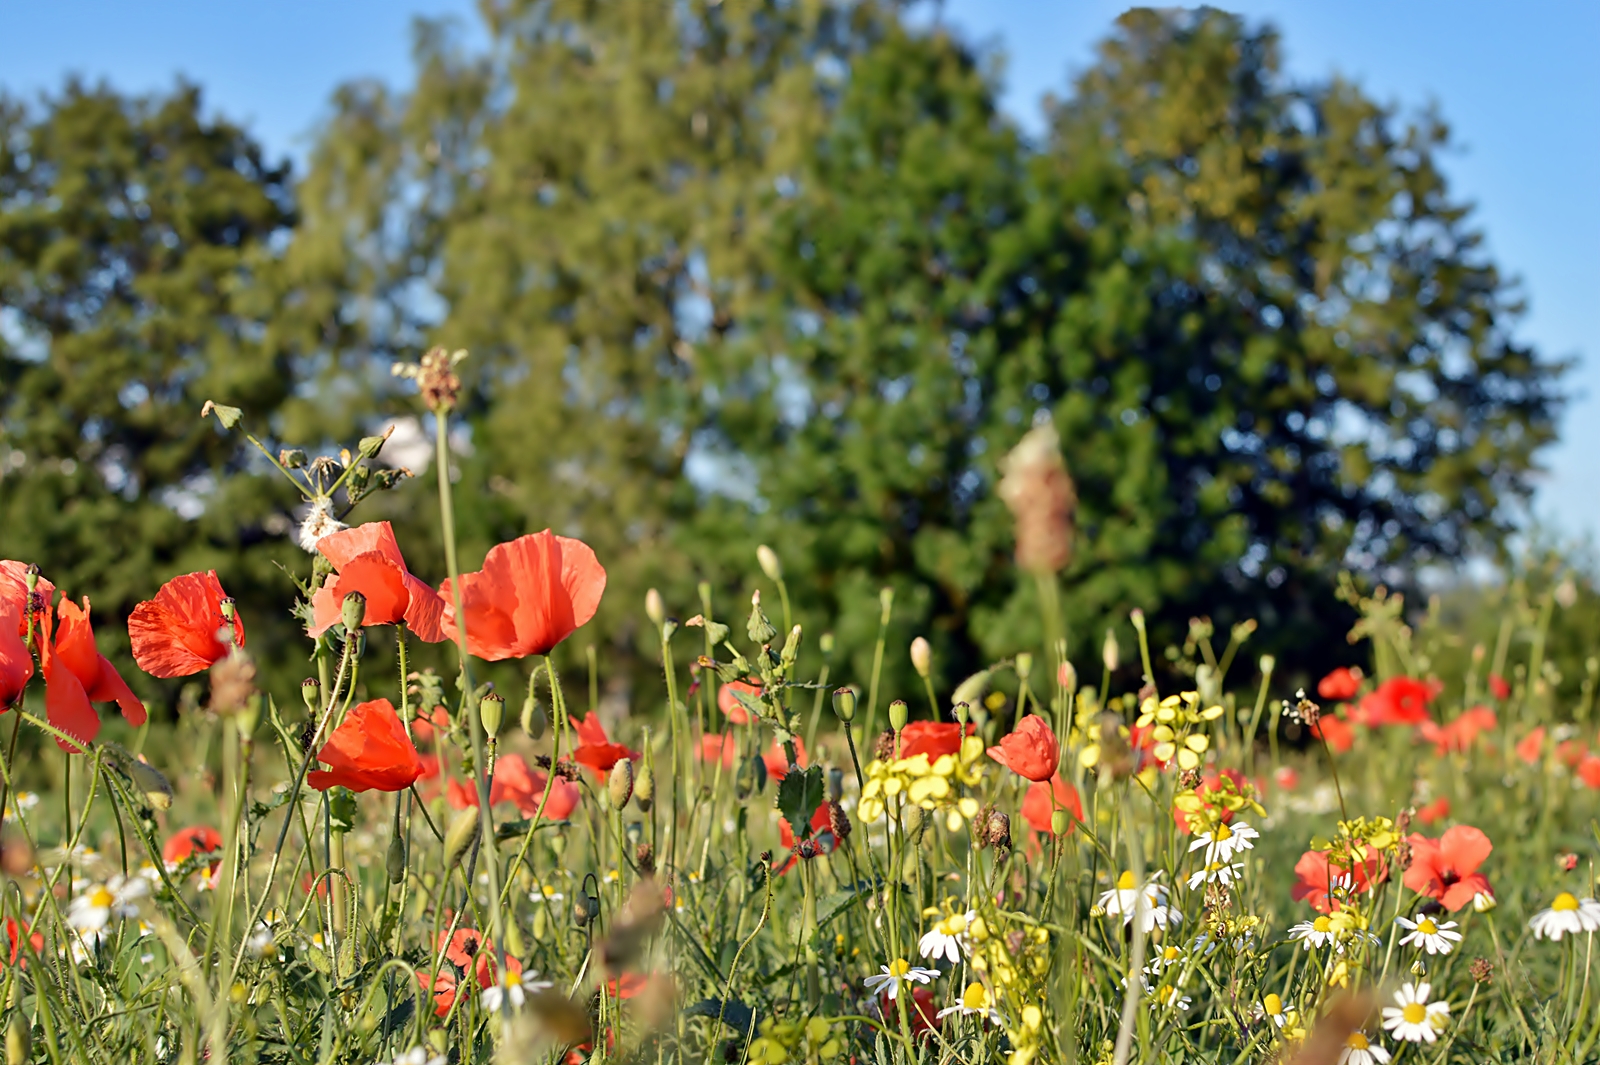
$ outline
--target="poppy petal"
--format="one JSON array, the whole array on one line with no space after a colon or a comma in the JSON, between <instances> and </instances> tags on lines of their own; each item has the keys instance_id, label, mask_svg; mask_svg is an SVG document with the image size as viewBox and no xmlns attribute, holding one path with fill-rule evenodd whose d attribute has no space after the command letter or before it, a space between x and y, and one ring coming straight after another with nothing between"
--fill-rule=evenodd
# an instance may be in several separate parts
<instances>
[{"instance_id":1,"label":"poppy petal","mask_svg":"<svg viewBox=\"0 0 1600 1065\"><path fill-rule=\"evenodd\" d=\"M229 645L217 639L217 634L227 623L222 614L221 602L226 597L214 570L180 575L167 581L152 599L138 604L129 617L128 630L134 659L141 669L154 676L165 678L188 676L202 671L229 653ZM244 643L243 624L235 617L234 630L240 646Z\"/></svg>"},{"instance_id":2,"label":"poppy petal","mask_svg":"<svg viewBox=\"0 0 1600 1065\"><path fill-rule=\"evenodd\" d=\"M352 559L367 553L378 553L402 569L405 565L390 523L386 521L367 523L327 535L318 540L316 549L326 557L336 570L342 572Z\"/></svg>"},{"instance_id":3,"label":"poppy petal","mask_svg":"<svg viewBox=\"0 0 1600 1065\"><path fill-rule=\"evenodd\" d=\"M46 718L51 726L84 743L91 742L99 732L100 721L79 679L51 648L47 640L41 643L41 664L46 686ZM81 753L81 749L58 737L53 737L59 746L70 753Z\"/></svg>"}]
</instances>

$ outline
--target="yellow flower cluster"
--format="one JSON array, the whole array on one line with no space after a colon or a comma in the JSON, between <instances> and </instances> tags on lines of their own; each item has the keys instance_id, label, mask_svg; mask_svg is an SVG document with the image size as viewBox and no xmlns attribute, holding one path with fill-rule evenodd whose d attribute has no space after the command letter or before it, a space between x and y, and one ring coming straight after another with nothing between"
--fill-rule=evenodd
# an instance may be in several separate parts
<instances>
[{"instance_id":1,"label":"yellow flower cluster","mask_svg":"<svg viewBox=\"0 0 1600 1065\"><path fill-rule=\"evenodd\" d=\"M898 809L907 802L928 811L943 808L947 811L947 828L958 831L963 821L976 817L979 810L978 800L961 794L961 788L977 786L982 780L984 744L977 736L964 737L959 753L942 755L931 761L926 753L890 761L875 759L866 768L867 778L858 810L861 821L870 823L884 816L886 809Z\"/></svg>"},{"instance_id":2,"label":"yellow flower cluster","mask_svg":"<svg viewBox=\"0 0 1600 1065\"><path fill-rule=\"evenodd\" d=\"M1220 718L1224 712L1223 706L1214 705L1201 709L1199 693L1191 691L1157 700L1152 696L1144 700L1136 726L1142 728L1153 726L1152 737L1154 744L1151 752L1160 762L1176 761L1180 769L1189 770L1198 768L1204 755L1209 748L1209 737L1202 730L1206 723Z\"/></svg>"},{"instance_id":3,"label":"yellow flower cluster","mask_svg":"<svg viewBox=\"0 0 1600 1065\"><path fill-rule=\"evenodd\" d=\"M784 1065L789 1062L820 1062L832 1060L840 1055L844 1046L841 1033L826 1018L814 1017L808 1021L781 1021L770 1017L760 1023L760 1036L751 1042L747 1060L754 1065Z\"/></svg>"},{"instance_id":4,"label":"yellow flower cluster","mask_svg":"<svg viewBox=\"0 0 1600 1065\"><path fill-rule=\"evenodd\" d=\"M1248 808L1259 816L1265 816L1265 811L1255 796L1255 787L1247 781L1240 785L1230 775L1223 774L1213 781L1208 781L1194 788L1180 790L1173 798L1173 808L1184 816L1191 832L1197 834L1214 831L1228 819Z\"/></svg>"}]
</instances>

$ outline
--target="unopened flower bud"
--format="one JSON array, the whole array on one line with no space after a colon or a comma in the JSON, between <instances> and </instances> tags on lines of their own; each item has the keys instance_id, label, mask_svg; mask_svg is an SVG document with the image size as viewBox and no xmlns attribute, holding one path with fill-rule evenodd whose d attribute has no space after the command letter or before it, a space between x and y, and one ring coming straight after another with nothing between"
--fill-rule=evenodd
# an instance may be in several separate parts
<instances>
[{"instance_id":1,"label":"unopened flower bud","mask_svg":"<svg viewBox=\"0 0 1600 1065\"><path fill-rule=\"evenodd\" d=\"M164 811L171 807L173 799L172 787L163 774L150 765L135 758L130 758L126 764L130 778L151 809Z\"/></svg>"},{"instance_id":2,"label":"unopened flower bud","mask_svg":"<svg viewBox=\"0 0 1600 1065\"><path fill-rule=\"evenodd\" d=\"M386 857L386 870L390 884L399 884L404 880L406 871L406 851L405 842L402 836L397 835L391 840Z\"/></svg>"},{"instance_id":3,"label":"unopened flower bud","mask_svg":"<svg viewBox=\"0 0 1600 1065\"><path fill-rule=\"evenodd\" d=\"M1057 682L1063 692L1070 695L1076 692L1078 685L1078 676L1075 668L1070 661L1063 661L1058 669Z\"/></svg>"},{"instance_id":4,"label":"unopened flower bud","mask_svg":"<svg viewBox=\"0 0 1600 1065\"><path fill-rule=\"evenodd\" d=\"M857 698L856 693L852 687L841 687L834 691L832 697L833 706L836 717L842 722L847 724L853 721L856 712Z\"/></svg>"},{"instance_id":5,"label":"unopened flower bud","mask_svg":"<svg viewBox=\"0 0 1600 1065\"><path fill-rule=\"evenodd\" d=\"M771 624L761 607L759 588L752 595L751 606L751 613L747 622L747 635L752 642L761 645L769 644L777 635L777 631Z\"/></svg>"},{"instance_id":6,"label":"unopened flower bud","mask_svg":"<svg viewBox=\"0 0 1600 1065\"><path fill-rule=\"evenodd\" d=\"M302 698L309 713L316 714L320 709L320 681L314 677L309 677L302 681L301 688Z\"/></svg>"},{"instance_id":7,"label":"unopened flower bud","mask_svg":"<svg viewBox=\"0 0 1600 1065\"><path fill-rule=\"evenodd\" d=\"M647 763L641 768L634 786L634 800L640 811L648 813L653 803L655 779L652 765Z\"/></svg>"},{"instance_id":8,"label":"unopened flower bud","mask_svg":"<svg viewBox=\"0 0 1600 1065\"><path fill-rule=\"evenodd\" d=\"M530 691L524 702L521 715L521 726L524 732L532 739L536 741L542 739L548 724L547 714L535 696Z\"/></svg>"},{"instance_id":9,"label":"unopened flower bud","mask_svg":"<svg viewBox=\"0 0 1600 1065\"><path fill-rule=\"evenodd\" d=\"M819 649L824 656L831 656L835 648L835 638L833 632L824 632L819 639Z\"/></svg>"},{"instance_id":10,"label":"unopened flower bud","mask_svg":"<svg viewBox=\"0 0 1600 1065\"><path fill-rule=\"evenodd\" d=\"M360 592L352 591L345 596L341 605L341 617L345 630L349 633L356 633L363 624L366 612L366 597Z\"/></svg>"},{"instance_id":11,"label":"unopened flower bud","mask_svg":"<svg viewBox=\"0 0 1600 1065\"><path fill-rule=\"evenodd\" d=\"M457 813L447 829L445 837L444 867L447 872L454 869L478 838L480 829L479 809L475 806L469 806Z\"/></svg>"},{"instance_id":12,"label":"unopened flower bud","mask_svg":"<svg viewBox=\"0 0 1600 1065\"><path fill-rule=\"evenodd\" d=\"M647 592L645 598L645 611L647 616L658 629L663 625L666 617L663 600L658 590L652 587Z\"/></svg>"},{"instance_id":13,"label":"unopened flower bud","mask_svg":"<svg viewBox=\"0 0 1600 1065\"><path fill-rule=\"evenodd\" d=\"M1020 678L1027 679L1031 673L1033 662L1033 657L1031 653L1027 652L1020 652L1015 656L1014 663L1015 671Z\"/></svg>"},{"instance_id":14,"label":"unopened flower bud","mask_svg":"<svg viewBox=\"0 0 1600 1065\"><path fill-rule=\"evenodd\" d=\"M6 1057L7 1065L27 1065L31 1058L31 1027L23 1017L21 1009L16 1009L6 1033Z\"/></svg>"},{"instance_id":15,"label":"unopened flower bud","mask_svg":"<svg viewBox=\"0 0 1600 1065\"><path fill-rule=\"evenodd\" d=\"M1134 608L1130 613L1130 619L1136 631L1143 635L1145 632L1145 617L1141 608Z\"/></svg>"},{"instance_id":16,"label":"unopened flower bud","mask_svg":"<svg viewBox=\"0 0 1600 1065\"><path fill-rule=\"evenodd\" d=\"M761 569L769 579L775 582L781 582L783 578L781 563L777 554L769 546L762 544L757 547L756 551L757 559Z\"/></svg>"},{"instance_id":17,"label":"unopened flower bud","mask_svg":"<svg viewBox=\"0 0 1600 1065\"><path fill-rule=\"evenodd\" d=\"M830 802L839 802L843 796L843 783L844 779L843 770L838 767L829 767L827 774L827 794Z\"/></svg>"},{"instance_id":18,"label":"unopened flower bud","mask_svg":"<svg viewBox=\"0 0 1600 1065\"><path fill-rule=\"evenodd\" d=\"M928 641L922 636L918 636L912 642L910 648L910 658L914 668L918 675L924 678L929 678L931 671L931 647Z\"/></svg>"},{"instance_id":19,"label":"unopened flower bud","mask_svg":"<svg viewBox=\"0 0 1600 1065\"><path fill-rule=\"evenodd\" d=\"M1485 892L1479 892L1474 895L1472 901L1475 912L1486 913L1493 911L1497 906L1497 901L1493 895Z\"/></svg>"},{"instance_id":20,"label":"unopened flower bud","mask_svg":"<svg viewBox=\"0 0 1600 1065\"><path fill-rule=\"evenodd\" d=\"M1064 836L1070 829L1073 823L1071 816L1067 811L1058 809L1053 812L1051 818L1051 831L1054 836Z\"/></svg>"},{"instance_id":21,"label":"unopened flower bud","mask_svg":"<svg viewBox=\"0 0 1600 1065\"><path fill-rule=\"evenodd\" d=\"M1120 662L1120 655L1118 642L1116 638L1114 629L1107 628L1102 648L1102 660L1104 668L1109 672L1116 672Z\"/></svg>"},{"instance_id":22,"label":"unopened flower bud","mask_svg":"<svg viewBox=\"0 0 1600 1065\"><path fill-rule=\"evenodd\" d=\"M987 688L992 672L986 669L972 675L960 683L952 694L951 698L952 704L960 702L970 705L976 705L980 703Z\"/></svg>"},{"instance_id":23,"label":"unopened flower bud","mask_svg":"<svg viewBox=\"0 0 1600 1065\"><path fill-rule=\"evenodd\" d=\"M624 758L615 765L608 776L607 785L608 796L614 809L622 810L626 806L632 796L634 788L634 772L631 760Z\"/></svg>"},{"instance_id":24,"label":"unopened flower bud","mask_svg":"<svg viewBox=\"0 0 1600 1065\"><path fill-rule=\"evenodd\" d=\"M491 692L481 699L479 705L479 717L486 736L491 741L497 739L504 717L504 700L502 696Z\"/></svg>"},{"instance_id":25,"label":"unopened flower bud","mask_svg":"<svg viewBox=\"0 0 1600 1065\"><path fill-rule=\"evenodd\" d=\"M888 718L891 728L897 733L904 729L908 721L909 712L907 703L903 700L895 700L889 704L888 713Z\"/></svg>"}]
</instances>

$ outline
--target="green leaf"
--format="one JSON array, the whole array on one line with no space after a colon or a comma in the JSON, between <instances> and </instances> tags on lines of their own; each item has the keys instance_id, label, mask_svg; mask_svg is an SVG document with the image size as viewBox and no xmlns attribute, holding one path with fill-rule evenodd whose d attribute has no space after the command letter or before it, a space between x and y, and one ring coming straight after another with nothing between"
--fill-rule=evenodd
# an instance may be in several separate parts
<instances>
[{"instance_id":1,"label":"green leaf","mask_svg":"<svg viewBox=\"0 0 1600 1065\"><path fill-rule=\"evenodd\" d=\"M242 418L242 410L237 407L217 404L207 399L202 408L202 418L213 414L225 429L233 429Z\"/></svg>"},{"instance_id":2,"label":"green leaf","mask_svg":"<svg viewBox=\"0 0 1600 1065\"><path fill-rule=\"evenodd\" d=\"M813 766L803 771L791 768L778 787L777 806L789 823L797 841L809 836L811 818L824 799L825 791L822 766Z\"/></svg>"}]
</instances>

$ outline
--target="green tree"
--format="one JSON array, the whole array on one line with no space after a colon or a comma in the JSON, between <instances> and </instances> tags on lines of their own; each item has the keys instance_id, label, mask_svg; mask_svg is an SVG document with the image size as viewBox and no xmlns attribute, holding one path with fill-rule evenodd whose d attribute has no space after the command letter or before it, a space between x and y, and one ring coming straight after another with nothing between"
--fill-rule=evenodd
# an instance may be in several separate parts
<instances>
[{"instance_id":1,"label":"green tree","mask_svg":"<svg viewBox=\"0 0 1600 1065\"><path fill-rule=\"evenodd\" d=\"M271 324L276 308L261 284L294 220L288 169L269 162L239 127L203 116L199 90L184 86L169 95L138 100L71 82L35 107L0 98L0 555L36 562L67 595L92 597L102 648L127 641L119 619L175 572L214 567L245 607L257 642L271 644L271 625L288 585L273 564L293 552L284 538L292 497L259 476L259 463L198 414L205 398L242 404L268 418L292 391L294 374L289 351Z\"/></svg>"}]
</instances>

